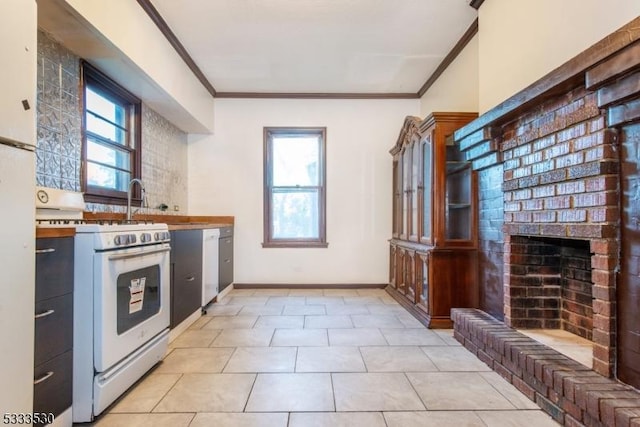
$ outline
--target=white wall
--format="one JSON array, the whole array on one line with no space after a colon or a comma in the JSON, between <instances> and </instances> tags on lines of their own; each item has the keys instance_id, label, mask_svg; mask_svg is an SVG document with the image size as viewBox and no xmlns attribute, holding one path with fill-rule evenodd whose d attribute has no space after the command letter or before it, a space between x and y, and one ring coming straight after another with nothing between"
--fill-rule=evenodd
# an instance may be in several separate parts
<instances>
[{"instance_id":1,"label":"white wall","mask_svg":"<svg viewBox=\"0 0 640 427\"><path fill-rule=\"evenodd\" d=\"M478 34L467 44L464 49L421 98L421 117L425 117L432 112L478 112L479 85L478 68Z\"/></svg>"},{"instance_id":2,"label":"white wall","mask_svg":"<svg viewBox=\"0 0 640 427\"><path fill-rule=\"evenodd\" d=\"M235 215L235 283L333 284L356 283L388 283L388 240L391 235L391 155L387 152L395 143L406 115L419 115L419 100L262 100L218 99L216 103L215 135L189 135L189 214ZM300 249L262 248L263 232L263 130L264 126L327 126L327 232L328 248Z\"/></svg>"},{"instance_id":3,"label":"white wall","mask_svg":"<svg viewBox=\"0 0 640 427\"><path fill-rule=\"evenodd\" d=\"M538 0L534 1L520 0L491 0L484 2L479 11L479 105L481 113L487 111L553 70L636 17L640 14L640 0Z\"/></svg>"}]
</instances>

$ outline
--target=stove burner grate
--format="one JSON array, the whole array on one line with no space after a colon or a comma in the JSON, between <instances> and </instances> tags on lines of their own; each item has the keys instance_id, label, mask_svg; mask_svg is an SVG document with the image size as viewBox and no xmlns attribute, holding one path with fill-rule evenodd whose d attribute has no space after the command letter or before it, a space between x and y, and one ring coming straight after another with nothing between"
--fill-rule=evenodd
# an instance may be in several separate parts
<instances>
[{"instance_id":1,"label":"stove burner grate","mask_svg":"<svg viewBox=\"0 0 640 427\"><path fill-rule=\"evenodd\" d=\"M128 220L110 219L38 219L36 221L36 225L55 225L62 226L66 225L71 226L86 224L109 225L118 225L131 224L136 225L147 224L151 224L155 223L151 220L134 220L126 221Z\"/></svg>"}]
</instances>

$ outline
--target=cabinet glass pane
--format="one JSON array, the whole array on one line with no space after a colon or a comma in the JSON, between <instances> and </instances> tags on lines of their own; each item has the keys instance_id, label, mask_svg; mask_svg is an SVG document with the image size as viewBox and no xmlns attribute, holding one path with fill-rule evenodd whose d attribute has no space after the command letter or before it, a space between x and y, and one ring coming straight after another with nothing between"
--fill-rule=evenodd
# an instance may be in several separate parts
<instances>
[{"instance_id":1,"label":"cabinet glass pane","mask_svg":"<svg viewBox=\"0 0 640 427\"><path fill-rule=\"evenodd\" d=\"M402 228L402 181L402 163L394 160L393 167L393 234L396 235L402 232L401 228Z\"/></svg>"},{"instance_id":2,"label":"cabinet glass pane","mask_svg":"<svg viewBox=\"0 0 640 427\"><path fill-rule=\"evenodd\" d=\"M397 233L397 224L396 220L397 216L397 174L398 164L394 160L392 170L392 234L395 236Z\"/></svg>"},{"instance_id":3,"label":"cabinet glass pane","mask_svg":"<svg viewBox=\"0 0 640 427\"><path fill-rule=\"evenodd\" d=\"M398 185L397 189L398 193L398 214L397 218L398 226L398 232L401 236L404 232L404 191L404 173L403 160L401 156L398 162Z\"/></svg>"},{"instance_id":4,"label":"cabinet glass pane","mask_svg":"<svg viewBox=\"0 0 640 427\"><path fill-rule=\"evenodd\" d=\"M456 161L454 162L447 162L446 185L446 210L445 214L446 228L446 238L454 240L467 240L471 238L471 168L470 162L464 162Z\"/></svg>"},{"instance_id":5,"label":"cabinet glass pane","mask_svg":"<svg viewBox=\"0 0 640 427\"><path fill-rule=\"evenodd\" d=\"M422 145L423 167L422 174L423 190L423 214L422 235L425 237L431 237L431 213L432 175L432 166L431 147L430 140L425 140Z\"/></svg>"},{"instance_id":6,"label":"cabinet glass pane","mask_svg":"<svg viewBox=\"0 0 640 427\"><path fill-rule=\"evenodd\" d=\"M417 237L418 229L418 179L420 166L419 162L420 152L420 147L418 142L415 142L412 146L412 173L411 196L411 235Z\"/></svg>"},{"instance_id":7,"label":"cabinet glass pane","mask_svg":"<svg viewBox=\"0 0 640 427\"><path fill-rule=\"evenodd\" d=\"M408 219L408 211L410 204L409 194L411 182L410 180L411 178L411 151L407 149L403 153L403 198L402 227L402 234L408 234L409 230Z\"/></svg>"}]
</instances>

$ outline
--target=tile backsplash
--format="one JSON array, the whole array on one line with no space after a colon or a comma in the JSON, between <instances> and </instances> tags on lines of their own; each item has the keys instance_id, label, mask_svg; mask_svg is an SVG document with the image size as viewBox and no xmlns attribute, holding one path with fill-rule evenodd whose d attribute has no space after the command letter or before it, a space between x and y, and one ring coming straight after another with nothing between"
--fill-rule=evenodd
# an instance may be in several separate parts
<instances>
[{"instance_id":1,"label":"tile backsplash","mask_svg":"<svg viewBox=\"0 0 640 427\"><path fill-rule=\"evenodd\" d=\"M45 33L39 30L38 36L37 116L36 185L76 191L81 191L81 149L80 58ZM184 214L187 206L187 135L150 108L142 104L142 179L145 184L149 208L141 210L147 213L162 213L157 207L163 203L170 208L166 213ZM88 203L87 210L99 212L125 212L123 206ZM180 211L174 211L174 206L179 207Z\"/></svg>"},{"instance_id":2,"label":"tile backsplash","mask_svg":"<svg viewBox=\"0 0 640 427\"><path fill-rule=\"evenodd\" d=\"M37 77L37 124L36 179L37 185L76 191L80 191L81 135L81 114L79 96L80 77L79 72L79 58L42 32L38 32Z\"/></svg>"}]
</instances>

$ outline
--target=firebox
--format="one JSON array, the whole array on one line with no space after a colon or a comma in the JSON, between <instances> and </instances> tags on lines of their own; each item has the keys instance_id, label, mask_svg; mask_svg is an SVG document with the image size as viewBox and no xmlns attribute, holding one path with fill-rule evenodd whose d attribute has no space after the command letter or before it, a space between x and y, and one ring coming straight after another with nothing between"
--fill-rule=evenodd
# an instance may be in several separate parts
<instances>
[{"instance_id":1,"label":"firebox","mask_svg":"<svg viewBox=\"0 0 640 427\"><path fill-rule=\"evenodd\" d=\"M583 240L520 236L512 236L510 256L511 261L508 273L510 277L510 286L505 301L512 326L518 328L562 329L590 340L593 335L593 321L591 263L590 242Z\"/></svg>"}]
</instances>

